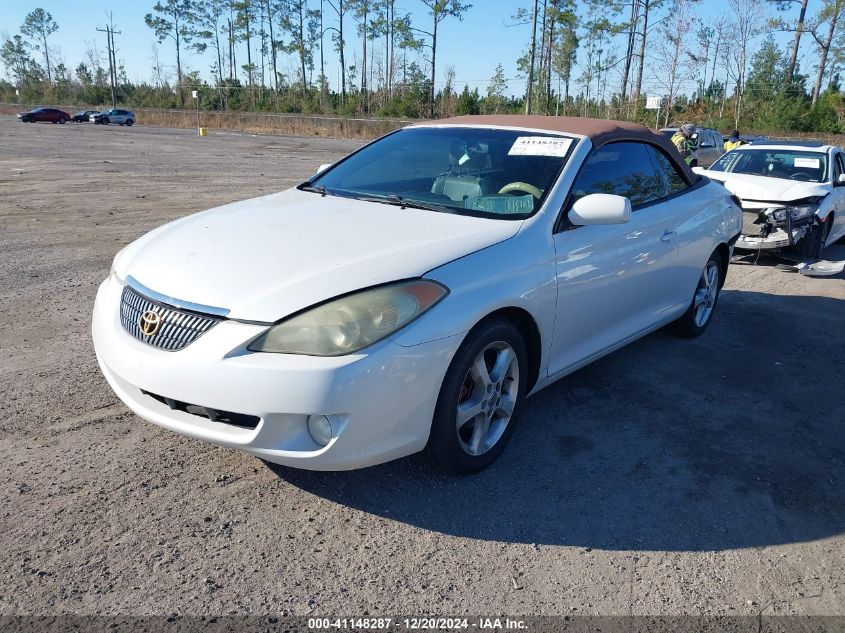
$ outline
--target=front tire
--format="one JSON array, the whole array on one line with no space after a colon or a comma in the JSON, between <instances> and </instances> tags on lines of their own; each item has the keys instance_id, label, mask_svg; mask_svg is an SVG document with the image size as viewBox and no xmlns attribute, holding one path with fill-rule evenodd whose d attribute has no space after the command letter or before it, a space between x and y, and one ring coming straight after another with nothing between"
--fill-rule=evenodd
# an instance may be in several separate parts
<instances>
[{"instance_id":1,"label":"front tire","mask_svg":"<svg viewBox=\"0 0 845 633\"><path fill-rule=\"evenodd\" d=\"M707 328L713 316L720 292L723 275L723 265L722 258L718 251L714 251L702 271L692 300L686 312L675 322L677 334L685 338L694 338L700 336Z\"/></svg>"},{"instance_id":2,"label":"front tire","mask_svg":"<svg viewBox=\"0 0 845 633\"><path fill-rule=\"evenodd\" d=\"M814 221L809 231L797 245L798 254L803 258L812 259L821 259L830 230L833 223L833 213L824 222Z\"/></svg>"},{"instance_id":3,"label":"front tire","mask_svg":"<svg viewBox=\"0 0 845 633\"><path fill-rule=\"evenodd\" d=\"M132 119L128 119L126 122L126 125L130 127L134 124L134 121Z\"/></svg>"},{"instance_id":4,"label":"front tire","mask_svg":"<svg viewBox=\"0 0 845 633\"><path fill-rule=\"evenodd\" d=\"M101 122L104 125L108 125L109 123L109 119L107 118L103 118Z\"/></svg>"},{"instance_id":5,"label":"front tire","mask_svg":"<svg viewBox=\"0 0 845 633\"><path fill-rule=\"evenodd\" d=\"M517 328L507 320L496 318L481 324L471 331L458 350L445 375L438 398L427 448L430 455L436 464L446 471L457 474L471 474L482 470L488 466L501 454L512 434L522 408L528 376L527 353L524 340Z\"/></svg>"},{"instance_id":6,"label":"front tire","mask_svg":"<svg viewBox=\"0 0 845 633\"><path fill-rule=\"evenodd\" d=\"M66 119L64 117L60 117L58 121L59 124L64 124L66 123Z\"/></svg>"}]
</instances>

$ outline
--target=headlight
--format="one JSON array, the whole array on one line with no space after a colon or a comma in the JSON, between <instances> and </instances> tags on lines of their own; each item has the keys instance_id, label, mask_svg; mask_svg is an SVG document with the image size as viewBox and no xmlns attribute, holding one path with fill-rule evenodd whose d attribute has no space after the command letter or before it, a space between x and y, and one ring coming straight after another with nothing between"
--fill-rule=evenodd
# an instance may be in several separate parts
<instances>
[{"instance_id":1,"label":"headlight","mask_svg":"<svg viewBox=\"0 0 845 633\"><path fill-rule=\"evenodd\" d=\"M128 247L128 245L120 250L115 256L112 262L110 270L109 277L114 277L118 282L123 283L123 279L118 275L117 271L119 260L121 256Z\"/></svg>"},{"instance_id":2,"label":"headlight","mask_svg":"<svg viewBox=\"0 0 845 633\"><path fill-rule=\"evenodd\" d=\"M250 351L325 356L338 356L356 352L391 335L430 309L448 294L448 290L438 283L424 280L413 280L369 289L339 298L309 309L272 327L248 346Z\"/></svg>"},{"instance_id":3,"label":"headlight","mask_svg":"<svg viewBox=\"0 0 845 633\"><path fill-rule=\"evenodd\" d=\"M785 222L787 218L785 213L790 212L792 221L795 221L807 218L811 216L817 211L818 207L817 205L801 205L803 206L786 207L773 210L771 214L773 219L778 222Z\"/></svg>"}]
</instances>

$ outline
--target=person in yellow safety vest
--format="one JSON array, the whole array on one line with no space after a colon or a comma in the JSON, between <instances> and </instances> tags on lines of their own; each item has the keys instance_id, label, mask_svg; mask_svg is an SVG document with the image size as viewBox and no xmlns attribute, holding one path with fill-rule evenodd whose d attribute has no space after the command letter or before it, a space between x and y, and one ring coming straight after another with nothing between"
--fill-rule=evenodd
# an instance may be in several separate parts
<instances>
[{"instance_id":1,"label":"person in yellow safety vest","mask_svg":"<svg viewBox=\"0 0 845 633\"><path fill-rule=\"evenodd\" d=\"M730 151L742 145L742 141L740 139L740 135L738 129L733 129L730 133L728 140L724 142L723 147L725 152Z\"/></svg>"},{"instance_id":2,"label":"person in yellow safety vest","mask_svg":"<svg viewBox=\"0 0 845 633\"><path fill-rule=\"evenodd\" d=\"M692 161L692 154L694 146L693 138L696 132L696 126L688 123L681 126L675 134L671 137L671 141L688 164Z\"/></svg>"}]
</instances>

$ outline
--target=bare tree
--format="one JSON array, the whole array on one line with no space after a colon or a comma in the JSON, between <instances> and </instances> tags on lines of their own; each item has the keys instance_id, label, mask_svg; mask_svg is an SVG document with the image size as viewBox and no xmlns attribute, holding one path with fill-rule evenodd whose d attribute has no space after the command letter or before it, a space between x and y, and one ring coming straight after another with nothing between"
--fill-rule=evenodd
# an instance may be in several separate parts
<instances>
[{"instance_id":1,"label":"bare tree","mask_svg":"<svg viewBox=\"0 0 845 633\"><path fill-rule=\"evenodd\" d=\"M729 74L735 82L734 103L734 123L738 128L742 110L747 69L750 56L750 47L753 39L763 32L762 0L729 0L729 6L731 11L733 24L731 30L733 44L730 48L729 57L730 61Z\"/></svg>"},{"instance_id":2,"label":"bare tree","mask_svg":"<svg viewBox=\"0 0 845 633\"><path fill-rule=\"evenodd\" d=\"M654 79L662 89L667 99L665 110L664 125L668 125L675 98L686 82L692 77L693 69L687 62L687 57L682 54L687 44L687 39L694 24L692 17L692 5L694 0L673 0L667 15L660 28L661 35L657 48L657 72Z\"/></svg>"},{"instance_id":3,"label":"bare tree","mask_svg":"<svg viewBox=\"0 0 845 633\"><path fill-rule=\"evenodd\" d=\"M700 99L708 87L707 77L711 52L714 43L715 31L711 24L701 21L696 29L695 33L698 43L698 51L694 53L689 51L686 52L690 59L702 72L702 77L698 89L698 95Z\"/></svg>"},{"instance_id":4,"label":"bare tree","mask_svg":"<svg viewBox=\"0 0 845 633\"><path fill-rule=\"evenodd\" d=\"M152 43L152 54L151 58L154 84L158 88L162 88L167 81L164 69L160 59L159 47L156 43Z\"/></svg>"}]
</instances>

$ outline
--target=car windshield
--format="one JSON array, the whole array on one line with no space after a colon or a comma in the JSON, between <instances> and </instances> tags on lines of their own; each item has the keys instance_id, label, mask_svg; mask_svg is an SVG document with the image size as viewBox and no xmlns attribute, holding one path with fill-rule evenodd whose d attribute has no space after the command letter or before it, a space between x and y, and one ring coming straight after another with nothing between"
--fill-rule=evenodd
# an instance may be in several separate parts
<instances>
[{"instance_id":1,"label":"car windshield","mask_svg":"<svg viewBox=\"0 0 845 633\"><path fill-rule=\"evenodd\" d=\"M742 149L731 151L724 155L711 166L710 170L732 173L745 174L810 182L822 182L826 180L827 166L827 157L825 153L784 149L772 149L759 148L755 149Z\"/></svg>"},{"instance_id":2,"label":"car windshield","mask_svg":"<svg viewBox=\"0 0 845 633\"><path fill-rule=\"evenodd\" d=\"M513 130L446 126L409 128L389 135L369 145L301 186L306 191L371 200L399 206L420 207L431 210L509 219L525 218L535 212L556 180L576 139L538 132Z\"/></svg>"}]
</instances>

